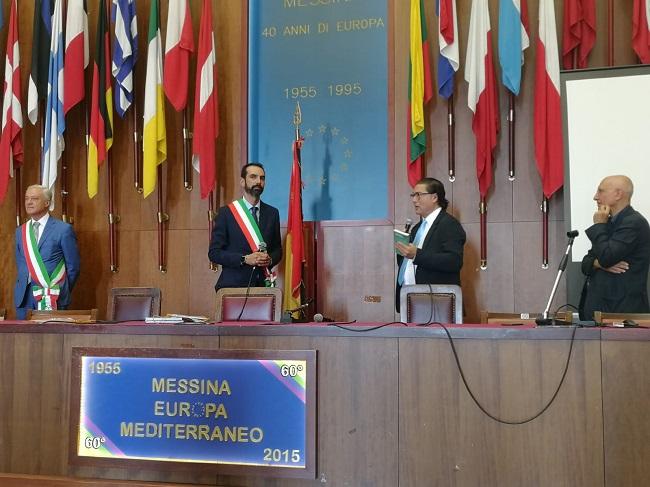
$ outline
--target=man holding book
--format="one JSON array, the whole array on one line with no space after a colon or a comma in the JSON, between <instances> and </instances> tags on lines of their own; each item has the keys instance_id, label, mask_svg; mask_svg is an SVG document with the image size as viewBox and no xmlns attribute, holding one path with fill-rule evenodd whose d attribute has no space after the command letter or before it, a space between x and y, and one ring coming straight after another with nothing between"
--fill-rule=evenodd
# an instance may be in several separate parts
<instances>
[{"instance_id":1,"label":"man holding book","mask_svg":"<svg viewBox=\"0 0 650 487\"><path fill-rule=\"evenodd\" d=\"M448 205L443 184L439 180L432 178L423 178L416 185L410 196L416 213L422 220L412 228L409 237L409 243L396 242L398 273L396 291L396 308L399 313L399 296L402 285L421 284L451 284L460 285L460 272L463 262L463 249L466 239L466 234L459 221L445 211Z\"/></svg>"}]
</instances>

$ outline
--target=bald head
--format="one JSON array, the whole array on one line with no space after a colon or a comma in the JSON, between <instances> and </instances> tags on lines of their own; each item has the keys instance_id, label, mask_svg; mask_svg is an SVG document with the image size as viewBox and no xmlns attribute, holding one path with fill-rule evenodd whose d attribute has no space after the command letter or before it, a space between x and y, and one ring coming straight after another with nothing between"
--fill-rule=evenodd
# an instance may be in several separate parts
<instances>
[{"instance_id":1,"label":"bald head","mask_svg":"<svg viewBox=\"0 0 650 487\"><path fill-rule=\"evenodd\" d=\"M608 206L611 210L613 216L629 205L632 197L634 188L631 179L624 175L613 175L604 178L599 185L596 193L593 199L601 206Z\"/></svg>"}]
</instances>

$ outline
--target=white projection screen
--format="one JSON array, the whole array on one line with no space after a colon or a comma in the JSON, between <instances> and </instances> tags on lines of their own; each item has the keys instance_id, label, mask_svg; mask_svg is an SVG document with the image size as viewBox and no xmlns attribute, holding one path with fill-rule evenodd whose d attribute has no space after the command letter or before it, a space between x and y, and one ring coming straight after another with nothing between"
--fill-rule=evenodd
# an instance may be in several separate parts
<instances>
[{"instance_id":1,"label":"white projection screen","mask_svg":"<svg viewBox=\"0 0 650 487\"><path fill-rule=\"evenodd\" d=\"M592 217L596 207L593 197L598 184L603 177L613 174L626 174L634 181L635 189L631 204L646 217L650 217L650 66L631 66L627 67L562 72L561 77L564 130L565 174L565 219L568 229L579 229L580 235L575 241L572 253L572 264L568 270L568 283L569 301L576 304L582 284L579 263L590 247L590 243L584 232L592 223Z\"/></svg>"}]
</instances>

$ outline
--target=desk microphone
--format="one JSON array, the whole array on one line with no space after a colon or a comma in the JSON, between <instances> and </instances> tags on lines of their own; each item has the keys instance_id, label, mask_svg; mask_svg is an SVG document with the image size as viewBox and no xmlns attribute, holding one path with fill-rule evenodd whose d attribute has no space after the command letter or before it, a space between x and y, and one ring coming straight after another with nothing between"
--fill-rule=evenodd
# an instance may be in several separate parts
<instances>
[{"instance_id":1,"label":"desk microphone","mask_svg":"<svg viewBox=\"0 0 650 487\"><path fill-rule=\"evenodd\" d=\"M410 231L412 224L412 219L408 218L407 218L404 229L405 234L406 233L410 233Z\"/></svg>"},{"instance_id":2,"label":"desk microphone","mask_svg":"<svg viewBox=\"0 0 650 487\"><path fill-rule=\"evenodd\" d=\"M326 322L333 322L334 320L330 318L325 317L324 315L320 313L316 313L313 318L315 323L316 321L317 323Z\"/></svg>"},{"instance_id":3,"label":"desk microphone","mask_svg":"<svg viewBox=\"0 0 650 487\"><path fill-rule=\"evenodd\" d=\"M250 273L245 295L244 301L241 309L236 321L240 321L245 309L247 303L249 298L251 285L253 276L258 266L253 266ZM265 241L261 241L259 244L258 249L259 252L267 252L267 247Z\"/></svg>"}]
</instances>

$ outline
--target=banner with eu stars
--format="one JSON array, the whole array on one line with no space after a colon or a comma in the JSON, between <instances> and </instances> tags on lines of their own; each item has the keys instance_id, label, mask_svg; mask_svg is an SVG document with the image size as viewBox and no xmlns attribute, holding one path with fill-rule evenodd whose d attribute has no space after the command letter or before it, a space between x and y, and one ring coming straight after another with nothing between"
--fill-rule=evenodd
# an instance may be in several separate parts
<instances>
[{"instance_id":1,"label":"banner with eu stars","mask_svg":"<svg viewBox=\"0 0 650 487\"><path fill-rule=\"evenodd\" d=\"M266 467L278 470L310 470L309 460L313 457L313 441L314 405L308 403L316 397L308 380L315 375L315 351L247 351L242 355L242 351L164 351L149 349L74 349L76 358L73 369L78 371L79 400L78 405L78 435L75 447L77 459L146 460L160 462L195 463L232 466ZM303 476L298 472L287 476Z\"/></svg>"},{"instance_id":2,"label":"banner with eu stars","mask_svg":"<svg viewBox=\"0 0 650 487\"><path fill-rule=\"evenodd\" d=\"M388 65L388 35L387 0L249 0L248 129L248 160L263 163L266 169L267 183L263 199L279 209L282 220L286 220L292 159L291 143L294 138L293 114L298 101L302 112L301 134L305 138L302 149L303 209L305 221L388 219Z\"/></svg>"}]
</instances>

